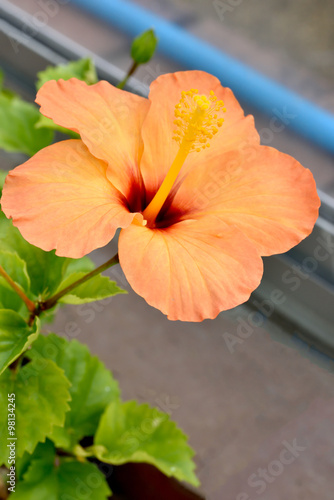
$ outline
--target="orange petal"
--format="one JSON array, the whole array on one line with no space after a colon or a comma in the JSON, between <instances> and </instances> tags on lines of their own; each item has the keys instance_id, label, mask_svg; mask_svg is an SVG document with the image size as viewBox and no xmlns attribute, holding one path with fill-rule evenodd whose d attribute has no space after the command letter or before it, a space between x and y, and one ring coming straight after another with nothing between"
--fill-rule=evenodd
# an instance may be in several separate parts
<instances>
[{"instance_id":1,"label":"orange petal","mask_svg":"<svg viewBox=\"0 0 334 500\"><path fill-rule=\"evenodd\" d=\"M285 252L297 244L311 232L317 219L320 202L312 173L293 158L270 147L261 146L253 149L252 154L246 155L235 152L227 154L211 162L204 162L190 172L174 198L173 205L183 212L185 218L215 215L226 224L239 228L249 239L255 243L261 256Z\"/></svg>"},{"instance_id":2,"label":"orange petal","mask_svg":"<svg viewBox=\"0 0 334 500\"><path fill-rule=\"evenodd\" d=\"M18 227L24 238L31 243L47 251L57 249L57 255L78 258L97 248L105 245L112 239L117 228L129 226L134 217L125 207L124 198L106 178L107 165L91 155L81 140L69 140L52 145L42 150L24 164L11 171L7 176L1 200L2 208L7 217L13 218L14 225Z\"/></svg>"},{"instance_id":3,"label":"orange petal","mask_svg":"<svg viewBox=\"0 0 334 500\"><path fill-rule=\"evenodd\" d=\"M175 128L174 119L175 105L179 103L182 90L198 89L199 93L208 95L212 89L218 98L224 101L226 108L226 113L221 114L225 121L216 137L212 139L210 148L200 153L191 153L186 161L183 171L194 163L206 157L211 158L233 149L247 150L254 144L259 144L259 137L255 129L253 117L249 116L245 117L242 109L230 89L222 87L218 79L210 74L200 71L184 71L160 76L151 84L149 98L151 105L142 128L142 135L145 147L141 163L141 170L145 184L149 192L155 192L163 180L177 153L179 146L172 138Z\"/></svg>"},{"instance_id":4,"label":"orange petal","mask_svg":"<svg viewBox=\"0 0 334 500\"><path fill-rule=\"evenodd\" d=\"M250 294L258 285L262 276L262 261L253 244L237 229L229 227L214 218L207 218L200 221L184 221L164 229L153 229L132 225L120 232L119 251L120 264L132 288L151 305L159 309L172 320L201 321L206 318L214 318L221 311L235 307L248 299Z\"/></svg>"},{"instance_id":5,"label":"orange petal","mask_svg":"<svg viewBox=\"0 0 334 500\"><path fill-rule=\"evenodd\" d=\"M70 129L80 134L83 141L94 156L107 162L110 168L108 175L115 187L127 197L133 182L140 184L138 165L142 154L143 144L140 132L143 120L149 107L149 100L116 88L107 82L103 81L90 86L79 80L73 78L69 80L49 81L39 90L36 100L41 106L40 111L46 116L53 119L57 124Z\"/></svg>"}]
</instances>

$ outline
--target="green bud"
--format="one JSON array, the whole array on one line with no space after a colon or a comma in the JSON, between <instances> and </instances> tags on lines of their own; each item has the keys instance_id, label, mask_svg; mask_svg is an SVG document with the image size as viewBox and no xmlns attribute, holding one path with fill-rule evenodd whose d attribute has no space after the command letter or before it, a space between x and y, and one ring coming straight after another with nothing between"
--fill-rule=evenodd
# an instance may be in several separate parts
<instances>
[{"instance_id":1,"label":"green bud","mask_svg":"<svg viewBox=\"0 0 334 500\"><path fill-rule=\"evenodd\" d=\"M131 51L131 56L135 63L139 64L143 64L148 62L153 56L157 46L158 40L153 29L149 29L138 36L134 40L132 44Z\"/></svg>"}]
</instances>

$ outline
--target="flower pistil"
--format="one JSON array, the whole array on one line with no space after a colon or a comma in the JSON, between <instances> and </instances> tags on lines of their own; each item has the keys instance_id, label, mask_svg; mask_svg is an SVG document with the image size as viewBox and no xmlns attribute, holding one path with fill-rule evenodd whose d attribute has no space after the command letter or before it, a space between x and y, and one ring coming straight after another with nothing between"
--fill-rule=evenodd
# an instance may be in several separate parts
<instances>
[{"instance_id":1,"label":"flower pistil","mask_svg":"<svg viewBox=\"0 0 334 500\"><path fill-rule=\"evenodd\" d=\"M153 222L159 213L170 192L181 169L189 153L195 152L199 152L211 146L209 140L215 136L225 120L219 114L226 111L223 101L217 99L212 89L209 96L198 94L197 88L181 92L181 100L175 107L174 113L175 117L174 123L176 127L173 138L179 145L179 149L173 162L165 178L154 197L144 211L143 215L146 220Z\"/></svg>"}]
</instances>

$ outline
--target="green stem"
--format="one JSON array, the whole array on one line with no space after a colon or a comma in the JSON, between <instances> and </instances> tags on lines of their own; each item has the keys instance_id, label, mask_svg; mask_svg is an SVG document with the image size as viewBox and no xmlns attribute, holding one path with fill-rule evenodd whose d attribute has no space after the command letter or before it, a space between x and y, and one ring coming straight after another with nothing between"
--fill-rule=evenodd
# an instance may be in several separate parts
<instances>
[{"instance_id":1,"label":"green stem","mask_svg":"<svg viewBox=\"0 0 334 500\"><path fill-rule=\"evenodd\" d=\"M125 77L117 86L117 88L122 89L124 88L128 80L134 73L139 65L137 62L133 61L133 62L128 72Z\"/></svg>"},{"instance_id":2,"label":"green stem","mask_svg":"<svg viewBox=\"0 0 334 500\"><path fill-rule=\"evenodd\" d=\"M21 289L12 279L3 268L4 267L0 266L0 274L9 284L17 294L23 300L27 307L30 312L33 312L35 309L35 305L33 301L31 301Z\"/></svg>"},{"instance_id":3,"label":"green stem","mask_svg":"<svg viewBox=\"0 0 334 500\"><path fill-rule=\"evenodd\" d=\"M105 263L98 267L70 285L61 290L56 294L45 301L39 304L39 311L44 311L50 309L64 296L80 285L84 283L107 269L115 265L119 262L118 253Z\"/></svg>"}]
</instances>

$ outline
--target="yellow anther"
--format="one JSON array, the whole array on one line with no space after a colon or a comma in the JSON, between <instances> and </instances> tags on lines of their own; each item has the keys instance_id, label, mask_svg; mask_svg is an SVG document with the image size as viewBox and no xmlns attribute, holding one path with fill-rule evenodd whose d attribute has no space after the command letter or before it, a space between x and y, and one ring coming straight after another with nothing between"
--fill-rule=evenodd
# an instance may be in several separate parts
<instances>
[{"instance_id":1,"label":"yellow anther","mask_svg":"<svg viewBox=\"0 0 334 500\"><path fill-rule=\"evenodd\" d=\"M174 137L177 137L176 141L184 146L190 147L189 152L201 151L208 138L212 139L214 135L218 132L218 128L222 126L224 119L218 116L225 111L223 100L218 100L212 89L208 95L198 93L198 89L189 89L191 90L181 92L181 100L175 107L175 117L178 119L173 122L178 127L174 132ZM203 137L206 141L202 141Z\"/></svg>"}]
</instances>

